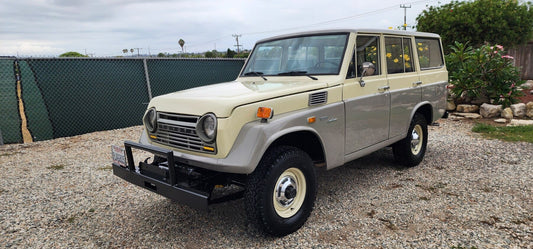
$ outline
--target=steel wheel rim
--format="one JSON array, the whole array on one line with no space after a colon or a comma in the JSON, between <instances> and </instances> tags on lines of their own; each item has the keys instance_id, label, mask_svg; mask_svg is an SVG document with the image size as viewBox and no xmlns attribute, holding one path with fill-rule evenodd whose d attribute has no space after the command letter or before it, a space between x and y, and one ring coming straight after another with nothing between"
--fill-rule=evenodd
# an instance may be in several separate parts
<instances>
[{"instance_id":1,"label":"steel wheel rim","mask_svg":"<svg viewBox=\"0 0 533 249\"><path fill-rule=\"evenodd\" d=\"M274 187L273 200L275 210L278 215L283 218L289 218L296 214L300 209L305 199L307 189L306 188L306 182L305 177L303 173L300 169L294 168L289 168L282 173L278 179Z\"/></svg>"},{"instance_id":2,"label":"steel wheel rim","mask_svg":"<svg viewBox=\"0 0 533 249\"><path fill-rule=\"evenodd\" d=\"M415 155L419 154L422 149L423 142L422 142L424 138L423 137L423 133L422 126L417 124L413 129L411 135L411 152Z\"/></svg>"}]
</instances>

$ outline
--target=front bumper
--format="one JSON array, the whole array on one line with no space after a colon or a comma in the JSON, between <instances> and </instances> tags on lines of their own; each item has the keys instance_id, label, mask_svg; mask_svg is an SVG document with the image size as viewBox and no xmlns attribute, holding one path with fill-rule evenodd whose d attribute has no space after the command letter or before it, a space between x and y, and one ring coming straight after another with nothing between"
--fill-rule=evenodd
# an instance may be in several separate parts
<instances>
[{"instance_id":1,"label":"front bumper","mask_svg":"<svg viewBox=\"0 0 533 249\"><path fill-rule=\"evenodd\" d=\"M208 188L204 190L192 187L190 181L185 173L180 173L178 168L175 167L173 151L149 145L145 145L129 141L125 141L124 145L127 161L127 167L123 167L115 163L112 164L113 168L113 174L131 183L161 195L178 202L192 207L198 209L207 211L210 202L209 198L211 192ZM138 168L135 167L135 163L133 157L132 148L147 151L167 160L165 164L154 163L149 164L145 162L139 162Z\"/></svg>"}]
</instances>

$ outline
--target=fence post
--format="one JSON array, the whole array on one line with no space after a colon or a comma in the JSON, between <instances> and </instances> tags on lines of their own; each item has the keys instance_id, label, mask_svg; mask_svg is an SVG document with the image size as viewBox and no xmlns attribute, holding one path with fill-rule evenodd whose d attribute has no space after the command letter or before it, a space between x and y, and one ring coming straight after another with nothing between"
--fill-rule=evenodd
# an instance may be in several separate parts
<instances>
[{"instance_id":1,"label":"fence post","mask_svg":"<svg viewBox=\"0 0 533 249\"><path fill-rule=\"evenodd\" d=\"M147 63L147 59L145 58L144 57L143 61L145 76L146 80L147 88L149 99L150 100L152 99L152 95L151 88L150 79L148 71Z\"/></svg>"}]
</instances>

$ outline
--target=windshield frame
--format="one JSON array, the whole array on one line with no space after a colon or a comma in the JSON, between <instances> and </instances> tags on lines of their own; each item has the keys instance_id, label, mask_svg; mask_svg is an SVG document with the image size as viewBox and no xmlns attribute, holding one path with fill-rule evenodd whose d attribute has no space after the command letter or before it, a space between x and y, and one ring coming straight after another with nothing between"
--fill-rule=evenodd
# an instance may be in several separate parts
<instances>
[{"instance_id":1,"label":"windshield frame","mask_svg":"<svg viewBox=\"0 0 533 249\"><path fill-rule=\"evenodd\" d=\"M321 75L339 75L343 64L350 37L350 32L342 31L337 32L309 33L290 36L276 37L271 39L267 39L257 42L239 76L242 77L257 77L257 75L268 76L298 76ZM255 64L260 63L260 60L266 60L266 57L261 57L261 49L278 46L281 54L271 58L272 62L280 64L273 66L278 70L263 70L258 68ZM335 38L334 36L344 37L343 41L334 42L339 45L335 47L324 39L324 43L320 43L320 38L327 37ZM292 59L293 63L300 62L304 62L308 66L300 67L294 67L294 65L290 65ZM326 49L333 49L332 53L338 56L330 58L327 57ZM301 52L297 51L302 48L306 49L303 53L305 57L304 61L300 58L298 61L296 56L301 56ZM315 56L316 65L312 66L312 60L307 57ZM318 51L309 52L310 47ZM313 44L321 46L322 47L312 47ZM343 46L342 50L336 51L334 49L339 49ZM315 55L311 53L319 53ZM298 72L298 74L293 73Z\"/></svg>"}]
</instances>

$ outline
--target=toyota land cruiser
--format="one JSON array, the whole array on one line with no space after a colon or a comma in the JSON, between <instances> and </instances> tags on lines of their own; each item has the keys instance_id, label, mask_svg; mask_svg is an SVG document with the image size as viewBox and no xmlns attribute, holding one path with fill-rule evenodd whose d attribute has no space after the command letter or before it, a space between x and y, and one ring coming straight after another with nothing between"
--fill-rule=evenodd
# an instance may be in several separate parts
<instances>
[{"instance_id":1,"label":"toyota land cruiser","mask_svg":"<svg viewBox=\"0 0 533 249\"><path fill-rule=\"evenodd\" d=\"M113 171L115 175L129 182L189 206L206 210L209 204L243 197L247 214L251 222L267 233L280 236L294 232L304 224L313 208L317 192L316 167L323 167L329 170L388 146L392 146L394 157L399 164L408 167L418 165L425 155L428 138L427 126L444 115L448 77L439 35L429 33L383 30L330 30L291 34L258 41L235 81L195 88L156 97L151 100L143 118L144 130L138 142L125 141L124 148L113 147ZM153 159L134 163L133 149L153 153ZM221 188L236 189L220 196L212 193Z\"/></svg>"}]
</instances>

